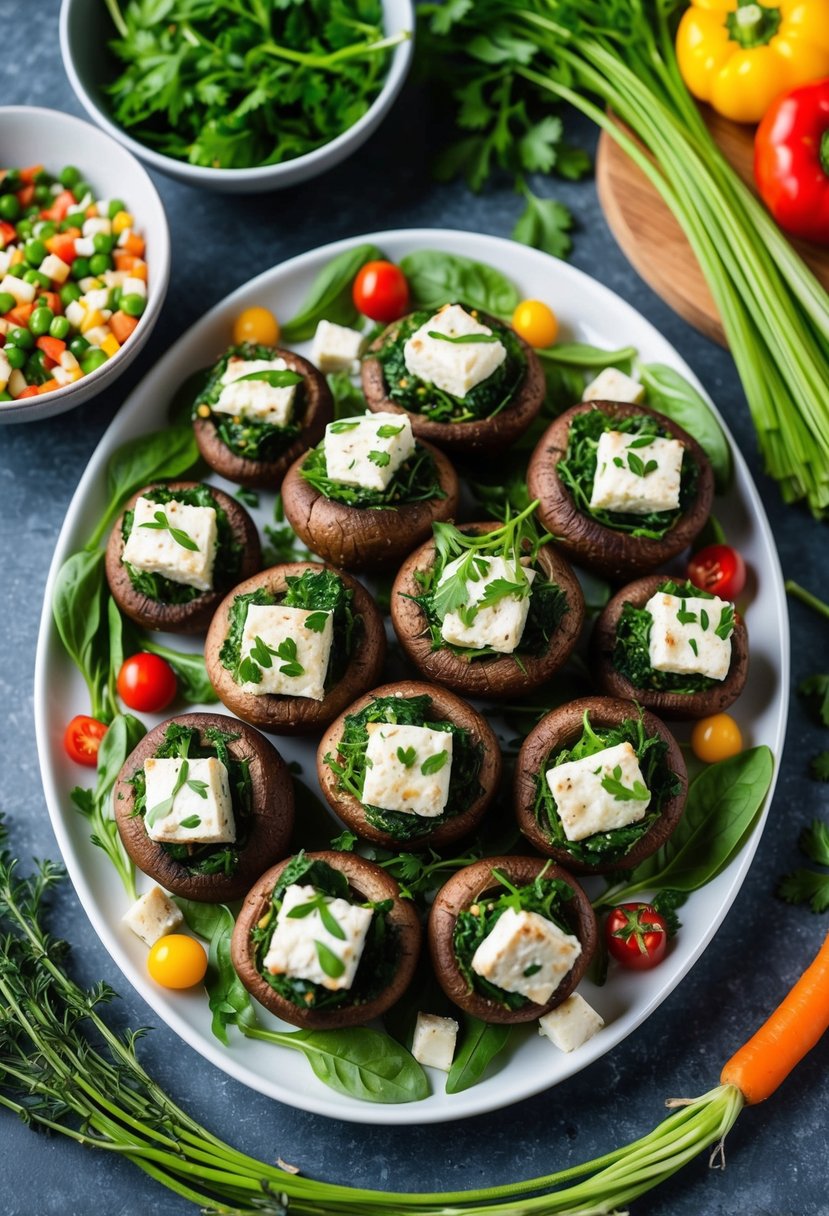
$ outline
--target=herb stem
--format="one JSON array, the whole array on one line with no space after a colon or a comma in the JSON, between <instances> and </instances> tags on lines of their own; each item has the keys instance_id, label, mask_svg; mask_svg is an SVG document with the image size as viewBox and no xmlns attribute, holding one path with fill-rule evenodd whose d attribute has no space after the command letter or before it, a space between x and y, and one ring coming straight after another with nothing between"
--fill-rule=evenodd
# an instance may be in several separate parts
<instances>
[{"instance_id":1,"label":"herb stem","mask_svg":"<svg viewBox=\"0 0 829 1216\"><path fill-rule=\"evenodd\" d=\"M105 3L118 33L123 40L129 37L129 30L121 12L119 7L118 0L105 0Z\"/></svg>"},{"instance_id":2,"label":"herb stem","mask_svg":"<svg viewBox=\"0 0 829 1216\"><path fill-rule=\"evenodd\" d=\"M326 55L317 55L306 52L296 51L271 41L256 47L256 52L297 64L304 67L337 73L340 69L340 64L351 59L376 54L396 46L409 39L411 35L408 31L401 31L396 34L369 42L368 41L340 48Z\"/></svg>"},{"instance_id":3,"label":"herb stem","mask_svg":"<svg viewBox=\"0 0 829 1216\"><path fill-rule=\"evenodd\" d=\"M803 603L825 618L829 619L829 605L820 599L812 593L793 580L785 580L785 589L789 594Z\"/></svg>"}]
</instances>

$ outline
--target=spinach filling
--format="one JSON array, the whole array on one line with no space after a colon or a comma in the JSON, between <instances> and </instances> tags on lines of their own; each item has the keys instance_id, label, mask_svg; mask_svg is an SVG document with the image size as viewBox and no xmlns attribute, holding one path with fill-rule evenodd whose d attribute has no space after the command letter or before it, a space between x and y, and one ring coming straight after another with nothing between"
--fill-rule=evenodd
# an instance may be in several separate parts
<instances>
[{"instance_id":1,"label":"spinach filling","mask_svg":"<svg viewBox=\"0 0 829 1216\"><path fill-rule=\"evenodd\" d=\"M270 909L254 928L251 934L256 968L261 976L280 996L302 1009L328 1009L364 1004L376 998L391 983L398 966L398 933L387 917L394 905L391 899L377 902L359 901L350 887L346 875L323 861L310 859L301 851L286 866L273 891ZM268 953L285 891L292 884L312 886L319 895L344 899L363 907L372 909L374 914L366 937L363 952L351 988L334 991L313 981L284 974L272 975L264 966L264 959ZM317 946L321 969L332 976L337 969L325 951Z\"/></svg>"},{"instance_id":2,"label":"spinach filling","mask_svg":"<svg viewBox=\"0 0 829 1216\"><path fill-rule=\"evenodd\" d=\"M615 669L637 689L668 692L689 695L721 685L721 681L703 675L665 672L653 669L650 663L649 645L652 617L644 607L640 608L625 602L618 622L612 661ZM658 586L657 593L664 593L679 597L714 599L713 595L689 582L679 583L669 579ZM733 630L733 607L723 611L724 619L715 627L722 637L728 638Z\"/></svg>"},{"instance_id":3,"label":"spinach filling","mask_svg":"<svg viewBox=\"0 0 829 1216\"><path fill-rule=\"evenodd\" d=\"M402 408L436 422L449 423L465 422L493 417L509 407L520 389L526 372L527 359L513 330L487 318L486 323L506 349L506 358L494 372L462 397L457 397L411 374L407 369L404 357L404 344L412 334L435 315L433 310L419 310L406 317L391 330L385 343L375 356L383 367L387 396ZM471 315L476 316L475 310L469 310Z\"/></svg>"},{"instance_id":4,"label":"spinach filling","mask_svg":"<svg viewBox=\"0 0 829 1216\"><path fill-rule=\"evenodd\" d=\"M353 593L332 570L307 570L301 574L286 577L287 590L278 596L263 588L235 596L229 612L230 628L221 648L219 657L223 667L231 672L235 683L259 683L262 678L262 666L270 664L270 656L263 654L261 663L252 656L242 657L243 634L249 605L281 605L317 613L333 612L333 639L324 686L326 692L342 679L357 645L362 629L362 619L353 612Z\"/></svg>"},{"instance_id":5,"label":"spinach filling","mask_svg":"<svg viewBox=\"0 0 829 1216\"><path fill-rule=\"evenodd\" d=\"M324 442L309 451L300 471L303 479L326 498L354 508L389 510L408 504L445 498L446 494L440 484L434 459L431 454L419 446L396 472L386 489L381 491L362 486L352 486L328 478Z\"/></svg>"},{"instance_id":6,"label":"spinach filling","mask_svg":"<svg viewBox=\"0 0 829 1216\"><path fill-rule=\"evenodd\" d=\"M280 388L296 383L296 391L293 401L292 420L285 426L215 411L211 408L218 400L224 386L222 381L231 357L238 357L247 361L260 360L272 360L276 357L273 348L250 343L244 343L230 348L212 368L205 386L194 404L193 417L210 417L222 442L239 458L255 461L268 461L277 459L300 434L306 405L304 379L292 370L252 373L252 381L261 380Z\"/></svg>"},{"instance_id":7,"label":"spinach filling","mask_svg":"<svg viewBox=\"0 0 829 1216\"><path fill-rule=\"evenodd\" d=\"M515 887L501 871L492 869L492 878L502 889L502 893L485 892L479 901L459 913L453 933L453 946L458 967L470 990L511 1010L518 1010L530 1003L527 997L519 993L507 991L479 975L472 968L472 960L477 949L493 930L502 913L511 908L516 912L524 911L537 913L566 933L572 934L573 930L566 917L566 906L573 896L572 888L563 879L545 879L543 870L532 883L522 887Z\"/></svg>"},{"instance_id":8,"label":"spinach filling","mask_svg":"<svg viewBox=\"0 0 829 1216\"><path fill-rule=\"evenodd\" d=\"M217 542L213 573L214 588L231 586L238 581L244 554L243 546L236 537L227 514L216 499L209 486L202 484L190 489L173 490L163 486L153 487L142 494L146 499L161 506L174 500L195 507L211 507L216 511ZM135 591L163 604L187 604L205 594L202 590L170 579L161 574L141 571L125 560L124 565ZM124 511L121 532L125 544L132 532L134 521L134 511Z\"/></svg>"},{"instance_id":9,"label":"spinach filling","mask_svg":"<svg viewBox=\"0 0 829 1216\"><path fill-rule=\"evenodd\" d=\"M368 822L397 840L404 841L424 836L446 821L466 812L483 791L478 779L483 759L483 746L473 741L468 730L445 720L431 720L432 702L428 694L404 698L392 696L374 698L370 704L358 712L347 716L336 757L327 752L324 761L338 778L338 787L354 796L363 805ZM374 722L418 726L446 732L454 736L448 799L444 811L438 816L428 818L410 813L389 810L363 803L362 793L367 769L366 754L369 737L366 725Z\"/></svg>"},{"instance_id":10,"label":"spinach filling","mask_svg":"<svg viewBox=\"0 0 829 1216\"><path fill-rule=\"evenodd\" d=\"M154 753L155 758L177 758L187 760L216 757L227 770L237 839L233 843L185 844L154 842L192 874L231 876L236 871L240 855L248 841L252 825L252 787L249 758L237 759L230 754L229 744L240 738L239 734L228 733L210 726L203 731L173 722L166 729L163 743ZM134 789L135 801L134 813L144 817L149 809L146 804L146 781L143 767L135 773L130 782Z\"/></svg>"},{"instance_id":11,"label":"spinach filling","mask_svg":"<svg viewBox=\"0 0 829 1216\"><path fill-rule=\"evenodd\" d=\"M673 437L657 420L645 415L620 418L613 418L597 409L576 416L570 423L566 455L557 465L558 476L569 491L578 510L604 526L639 538L660 539L667 534L695 499L700 469L687 448L683 457L680 479L679 507L675 510L659 511L639 515L591 507L590 502L597 463L597 448L602 433L613 430L647 439ZM643 444L641 453L633 453L642 463L642 476L647 477L647 446Z\"/></svg>"},{"instance_id":12,"label":"spinach filling","mask_svg":"<svg viewBox=\"0 0 829 1216\"><path fill-rule=\"evenodd\" d=\"M666 803L681 790L681 782L666 763L667 743L659 737L646 734L642 717L626 719L616 726L592 728L587 710L584 715L582 735L572 746L549 754L536 775L537 794L534 809L536 821L551 843L567 851L574 859L589 864L620 861L650 829L661 813ZM565 834L554 797L546 779L546 771L567 762L579 760L628 741L636 752L645 785L652 796L646 815L635 823L595 834L578 841L570 841ZM615 796L627 798L640 791L620 788Z\"/></svg>"}]
</instances>

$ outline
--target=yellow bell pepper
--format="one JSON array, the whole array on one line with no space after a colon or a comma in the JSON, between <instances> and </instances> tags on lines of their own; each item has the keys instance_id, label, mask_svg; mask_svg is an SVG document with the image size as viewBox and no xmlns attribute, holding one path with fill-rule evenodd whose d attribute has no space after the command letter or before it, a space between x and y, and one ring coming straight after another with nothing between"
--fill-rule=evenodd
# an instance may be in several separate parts
<instances>
[{"instance_id":1,"label":"yellow bell pepper","mask_svg":"<svg viewBox=\"0 0 829 1216\"><path fill-rule=\"evenodd\" d=\"M776 96L829 74L829 0L777 0L774 4L753 0L694 0L684 13L677 32L676 51L680 71L687 88L699 100L710 103L720 114L740 122L758 122Z\"/></svg>"}]
</instances>

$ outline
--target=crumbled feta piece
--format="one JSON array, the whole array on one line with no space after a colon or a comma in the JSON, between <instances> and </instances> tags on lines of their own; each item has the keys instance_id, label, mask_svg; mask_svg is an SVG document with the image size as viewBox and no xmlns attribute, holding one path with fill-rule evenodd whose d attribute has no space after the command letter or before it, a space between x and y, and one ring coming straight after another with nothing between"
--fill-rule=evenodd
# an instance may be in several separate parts
<instances>
[{"instance_id":1,"label":"crumbled feta piece","mask_svg":"<svg viewBox=\"0 0 829 1216\"><path fill-rule=\"evenodd\" d=\"M325 695L324 687L333 639L333 613L314 610L310 611L281 605L249 605L242 637L241 659L251 659L262 674L259 682L247 680L241 684L242 690L256 695L273 694L307 698L322 701Z\"/></svg>"},{"instance_id":2,"label":"crumbled feta piece","mask_svg":"<svg viewBox=\"0 0 829 1216\"><path fill-rule=\"evenodd\" d=\"M498 579L517 585L521 576L516 574L515 563L500 557L487 558L482 556L473 561L471 571L473 577L466 582L467 598L464 608L446 613L441 625L441 635L445 641L458 646L493 650L499 653L510 654L515 651L522 637L530 607L530 593L517 591L502 598L490 605L479 608L471 618L470 610L480 603L490 586ZM447 564L438 583L439 587L454 576L464 560L463 556ZM530 586L536 577L536 571L521 566Z\"/></svg>"},{"instance_id":3,"label":"crumbled feta piece","mask_svg":"<svg viewBox=\"0 0 829 1216\"><path fill-rule=\"evenodd\" d=\"M39 268L40 272L44 274L51 280L61 284L65 282L70 272L70 266L56 255L50 253L43 260Z\"/></svg>"},{"instance_id":4,"label":"crumbled feta piece","mask_svg":"<svg viewBox=\"0 0 829 1216\"><path fill-rule=\"evenodd\" d=\"M363 417L342 419L327 425L324 440L327 474L333 480L345 485L361 486L380 491L385 490L398 470L414 451L415 443L409 418L402 414L367 412Z\"/></svg>"},{"instance_id":5,"label":"crumbled feta piece","mask_svg":"<svg viewBox=\"0 0 829 1216\"><path fill-rule=\"evenodd\" d=\"M567 840L580 841L599 832L605 832L637 822L643 818L651 801L651 794L644 782L636 753L631 744L626 741L578 760L565 762L548 770L546 776ZM643 794L642 798L632 797L634 792Z\"/></svg>"},{"instance_id":6,"label":"crumbled feta piece","mask_svg":"<svg viewBox=\"0 0 829 1216\"><path fill-rule=\"evenodd\" d=\"M91 237L75 237L74 247L76 255L80 257L91 257L94 253L94 243Z\"/></svg>"},{"instance_id":7,"label":"crumbled feta piece","mask_svg":"<svg viewBox=\"0 0 829 1216\"><path fill-rule=\"evenodd\" d=\"M214 412L223 413L277 426L286 426L291 422L298 383L275 387L264 380L247 380L243 378L260 373L291 371L283 358L245 360L231 356L222 379L222 389L218 400L210 406Z\"/></svg>"},{"instance_id":8,"label":"crumbled feta piece","mask_svg":"<svg viewBox=\"0 0 829 1216\"><path fill-rule=\"evenodd\" d=\"M411 1048L411 1053L420 1064L437 1068L448 1072L454 1057L459 1026L455 1019L426 1013L418 1011Z\"/></svg>"},{"instance_id":9,"label":"crumbled feta piece","mask_svg":"<svg viewBox=\"0 0 829 1216\"><path fill-rule=\"evenodd\" d=\"M366 772L363 790L363 803L387 810L413 814L426 818L437 817L444 812L448 799L453 751L453 735L449 732L425 727L375 722L366 725L369 740L366 751Z\"/></svg>"},{"instance_id":10,"label":"crumbled feta piece","mask_svg":"<svg viewBox=\"0 0 829 1216\"><path fill-rule=\"evenodd\" d=\"M236 841L236 831L227 770L216 757L192 759L150 757L144 761L146 796L145 826L151 840L169 843L221 843ZM182 778L181 768L187 763L186 777Z\"/></svg>"},{"instance_id":11,"label":"crumbled feta piece","mask_svg":"<svg viewBox=\"0 0 829 1216\"><path fill-rule=\"evenodd\" d=\"M697 674L717 680L726 679L731 661L731 634L733 626L733 605L719 598L681 597L658 592L644 605L652 620L649 637L649 659L653 670L683 674Z\"/></svg>"},{"instance_id":12,"label":"crumbled feta piece","mask_svg":"<svg viewBox=\"0 0 829 1216\"><path fill-rule=\"evenodd\" d=\"M326 320L321 320L318 325L314 337L310 358L312 363L323 373L331 373L339 371L351 371L359 357L364 338L361 333L353 329L332 323Z\"/></svg>"},{"instance_id":13,"label":"crumbled feta piece","mask_svg":"<svg viewBox=\"0 0 829 1216\"><path fill-rule=\"evenodd\" d=\"M121 919L148 947L152 947L161 937L174 932L184 924L184 918L179 908L160 887L155 886L150 891L139 897Z\"/></svg>"},{"instance_id":14,"label":"crumbled feta piece","mask_svg":"<svg viewBox=\"0 0 829 1216\"><path fill-rule=\"evenodd\" d=\"M599 400L606 400L633 403L639 403L643 401L645 394L645 387L636 380L616 368L609 367L602 370L596 378L586 386L582 397L582 401Z\"/></svg>"},{"instance_id":15,"label":"crumbled feta piece","mask_svg":"<svg viewBox=\"0 0 829 1216\"><path fill-rule=\"evenodd\" d=\"M572 993L561 1004L539 1019L539 1033L549 1039L556 1047L565 1052L570 1052L581 1046L598 1032L605 1024L603 1019L579 993Z\"/></svg>"},{"instance_id":16,"label":"crumbled feta piece","mask_svg":"<svg viewBox=\"0 0 829 1216\"><path fill-rule=\"evenodd\" d=\"M659 437L636 436L616 431L606 431L600 436L597 451L597 461L590 502L591 507L633 514L640 514L677 509L679 505L681 471L684 449L681 441Z\"/></svg>"},{"instance_id":17,"label":"crumbled feta piece","mask_svg":"<svg viewBox=\"0 0 829 1216\"><path fill-rule=\"evenodd\" d=\"M0 292L10 293L14 298L17 305L33 302L36 292L35 285L27 282L11 273L7 273L0 283Z\"/></svg>"},{"instance_id":18,"label":"crumbled feta piece","mask_svg":"<svg viewBox=\"0 0 829 1216\"><path fill-rule=\"evenodd\" d=\"M332 991L348 990L352 987L363 951L368 930L373 914L372 909L352 904L346 900L322 895L311 885L292 884L286 888L269 947L263 961L264 968L274 975L284 974L290 977L308 980ZM325 899L328 915L336 921L344 938L331 933L325 925L317 907L304 916L292 917L290 912L319 899ZM317 944L335 956L343 968L341 976L327 975Z\"/></svg>"},{"instance_id":19,"label":"crumbled feta piece","mask_svg":"<svg viewBox=\"0 0 829 1216\"><path fill-rule=\"evenodd\" d=\"M216 510L211 507L193 506L174 500L161 504L140 496L135 504L132 530L126 542L122 560L145 572L161 574L173 581L205 591L212 589L212 577L217 545ZM193 551L175 539L168 527L158 525L162 515L171 527L182 532L197 546Z\"/></svg>"},{"instance_id":20,"label":"crumbled feta piece","mask_svg":"<svg viewBox=\"0 0 829 1216\"><path fill-rule=\"evenodd\" d=\"M493 331L470 314L461 305L446 305L411 335L404 344L404 360L408 371L414 376L460 399L494 373L506 358L506 348L501 341L469 341L455 342L450 339L475 335L491 336ZM442 334L441 339L429 335L435 333Z\"/></svg>"},{"instance_id":21,"label":"crumbled feta piece","mask_svg":"<svg viewBox=\"0 0 829 1216\"><path fill-rule=\"evenodd\" d=\"M508 992L517 993L538 1004L546 1004L583 951L578 938L561 930L556 924L535 912L507 908L499 917L494 927L477 948L471 962L472 971Z\"/></svg>"}]
</instances>

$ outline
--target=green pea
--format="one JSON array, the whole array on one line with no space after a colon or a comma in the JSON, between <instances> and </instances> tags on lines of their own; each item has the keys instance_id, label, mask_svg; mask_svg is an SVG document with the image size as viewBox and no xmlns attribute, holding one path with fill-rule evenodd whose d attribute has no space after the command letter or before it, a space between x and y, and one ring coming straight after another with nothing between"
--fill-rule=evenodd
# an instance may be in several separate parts
<instances>
[{"instance_id":1,"label":"green pea","mask_svg":"<svg viewBox=\"0 0 829 1216\"><path fill-rule=\"evenodd\" d=\"M94 235L93 240L93 246L96 253L101 254L110 254L115 244L115 238L113 235L101 232Z\"/></svg>"},{"instance_id":2,"label":"green pea","mask_svg":"<svg viewBox=\"0 0 829 1216\"><path fill-rule=\"evenodd\" d=\"M23 327L14 327L7 332L7 342L11 344L28 350L34 346L34 337L28 329Z\"/></svg>"},{"instance_id":3,"label":"green pea","mask_svg":"<svg viewBox=\"0 0 829 1216\"><path fill-rule=\"evenodd\" d=\"M113 311L116 311L120 306L120 301L123 293L121 286L117 286L110 289L108 298L107 307Z\"/></svg>"},{"instance_id":4,"label":"green pea","mask_svg":"<svg viewBox=\"0 0 829 1216\"><path fill-rule=\"evenodd\" d=\"M86 217L83 211L78 211L74 212L68 212L62 226L64 229L72 227L82 229Z\"/></svg>"},{"instance_id":5,"label":"green pea","mask_svg":"<svg viewBox=\"0 0 829 1216\"><path fill-rule=\"evenodd\" d=\"M12 192L18 190L21 185L20 171L17 169L10 169L6 174L2 184L4 189Z\"/></svg>"},{"instance_id":6,"label":"green pea","mask_svg":"<svg viewBox=\"0 0 829 1216\"><path fill-rule=\"evenodd\" d=\"M39 266L48 253L43 239L32 239L27 241L24 247L24 255L29 264L35 267Z\"/></svg>"},{"instance_id":7,"label":"green pea","mask_svg":"<svg viewBox=\"0 0 829 1216\"><path fill-rule=\"evenodd\" d=\"M8 222L13 222L19 218L21 214L21 206L19 201L14 194L5 194L0 196L0 218Z\"/></svg>"},{"instance_id":8,"label":"green pea","mask_svg":"<svg viewBox=\"0 0 829 1216\"><path fill-rule=\"evenodd\" d=\"M24 217L32 222L37 221L40 217L40 206L36 203L24 209Z\"/></svg>"},{"instance_id":9,"label":"green pea","mask_svg":"<svg viewBox=\"0 0 829 1216\"><path fill-rule=\"evenodd\" d=\"M114 198L109 201L108 212L108 217L111 221L119 212L127 210L126 205L122 199Z\"/></svg>"},{"instance_id":10,"label":"green pea","mask_svg":"<svg viewBox=\"0 0 829 1216\"><path fill-rule=\"evenodd\" d=\"M79 180L73 192L78 200L82 200L88 195L94 197L91 185L86 180Z\"/></svg>"},{"instance_id":11,"label":"green pea","mask_svg":"<svg viewBox=\"0 0 829 1216\"><path fill-rule=\"evenodd\" d=\"M11 367L19 370L23 368L26 362L27 354L23 348L17 345L12 345L8 344L3 348L3 352Z\"/></svg>"},{"instance_id":12,"label":"green pea","mask_svg":"<svg viewBox=\"0 0 829 1216\"><path fill-rule=\"evenodd\" d=\"M51 175L44 169L41 169L34 175L33 182L35 186L42 186L51 187L54 181Z\"/></svg>"},{"instance_id":13,"label":"green pea","mask_svg":"<svg viewBox=\"0 0 829 1216\"><path fill-rule=\"evenodd\" d=\"M5 314L15 307L16 303L15 297L9 292L4 291L0 293L0 315Z\"/></svg>"},{"instance_id":14,"label":"green pea","mask_svg":"<svg viewBox=\"0 0 829 1216\"><path fill-rule=\"evenodd\" d=\"M25 240L32 236L33 232L33 225L30 220L20 219L17 224L18 237Z\"/></svg>"},{"instance_id":15,"label":"green pea","mask_svg":"<svg viewBox=\"0 0 829 1216\"><path fill-rule=\"evenodd\" d=\"M49 336L63 341L68 336L70 329L70 323L64 315L52 316L49 326Z\"/></svg>"},{"instance_id":16,"label":"green pea","mask_svg":"<svg viewBox=\"0 0 829 1216\"><path fill-rule=\"evenodd\" d=\"M132 317L140 317L144 312L146 305L145 298L137 294L132 294L122 295L120 302L120 307L123 312Z\"/></svg>"},{"instance_id":17,"label":"green pea","mask_svg":"<svg viewBox=\"0 0 829 1216\"><path fill-rule=\"evenodd\" d=\"M65 307L71 302L80 298L83 293L78 285L72 281L67 281L60 287L59 294L62 303Z\"/></svg>"},{"instance_id":18,"label":"green pea","mask_svg":"<svg viewBox=\"0 0 829 1216\"><path fill-rule=\"evenodd\" d=\"M105 363L108 357L105 352L97 348L91 348L80 361L81 370L85 374L89 374L94 371Z\"/></svg>"},{"instance_id":19,"label":"green pea","mask_svg":"<svg viewBox=\"0 0 829 1216\"><path fill-rule=\"evenodd\" d=\"M44 352L38 349L32 352L27 359L24 370L24 375L29 383L40 384L50 378L50 374L46 368L44 362Z\"/></svg>"},{"instance_id":20,"label":"green pea","mask_svg":"<svg viewBox=\"0 0 829 1216\"><path fill-rule=\"evenodd\" d=\"M50 281L49 276L33 268L28 268L23 275L23 280L41 288L46 289L50 288Z\"/></svg>"},{"instance_id":21,"label":"green pea","mask_svg":"<svg viewBox=\"0 0 829 1216\"><path fill-rule=\"evenodd\" d=\"M8 402L13 400L11 394L4 390L0 392L0 402Z\"/></svg>"},{"instance_id":22,"label":"green pea","mask_svg":"<svg viewBox=\"0 0 829 1216\"><path fill-rule=\"evenodd\" d=\"M77 257L72 263L70 272L71 276L74 280L80 280L89 277L90 273L90 260L84 257Z\"/></svg>"},{"instance_id":23,"label":"green pea","mask_svg":"<svg viewBox=\"0 0 829 1216\"><path fill-rule=\"evenodd\" d=\"M37 236L45 241L55 235L57 231L57 225L51 221L46 221L39 225L38 228Z\"/></svg>"},{"instance_id":24,"label":"green pea","mask_svg":"<svg viewBox=\"0 0 829 1216\"><path fill-rule=\"evenodd\" d=\"M48 185L41 184L34 187L34 198L41 207L52 201L52 195L51 190Z\"/></svg>"},{"instance_id":25,"label":"green pea","mask_svg":"<svg viewBox=\"0 0 829 1216\"><path fill-rule=\"evenodd\" d=\"M107 253L94 253L89 261L90 270L93 275L100 275L112 268L112 259Z\"/></svg>"},{"instance_id":26,"label":"green pea","mask_svg":"<svg viewBox=\"0 0 829 1216\"><path fill-rule=\"evenodd\" d=\"M72 189L80 181L80 171L72 165L68 165L64 167L59 176L60 183L67 189Z\"/></svg>"},{"instance_id":27,"label":"green pea","mask_svg":"<svg viewBox=\"0 0 829 1216\"><path fill-rule=\"evenodd\" d=\"M78 334L69 344L69 350L76 358L80 359L90 348L90 344L87 339Z\"/></svg>"},{"instance_id":28,"label":"green pea","mask_svg":"<svg viewBox=\"0 0 829 1216\"><path fill-rule=\"evenodd\" d=\"M54 316L50 308L36 308L32 313L29 320L29 326L30 330L34 335L39 336L47 334Z\"/></svg>"}]
</instances>

